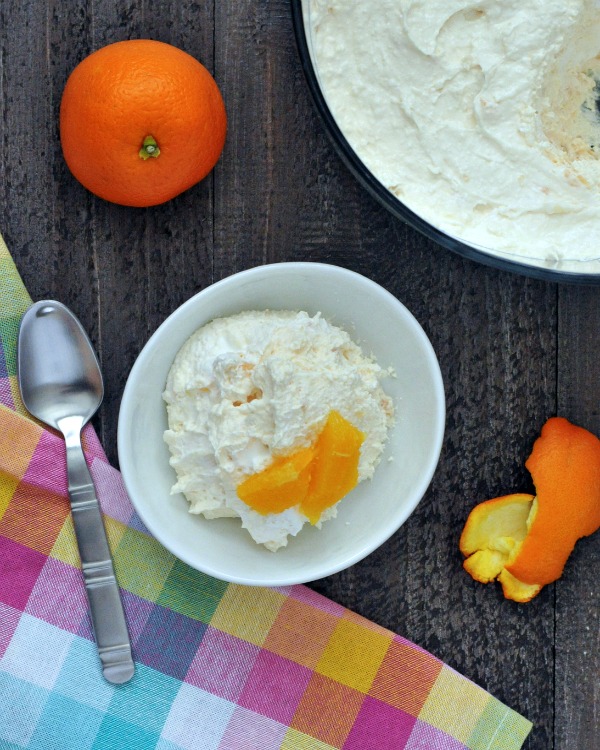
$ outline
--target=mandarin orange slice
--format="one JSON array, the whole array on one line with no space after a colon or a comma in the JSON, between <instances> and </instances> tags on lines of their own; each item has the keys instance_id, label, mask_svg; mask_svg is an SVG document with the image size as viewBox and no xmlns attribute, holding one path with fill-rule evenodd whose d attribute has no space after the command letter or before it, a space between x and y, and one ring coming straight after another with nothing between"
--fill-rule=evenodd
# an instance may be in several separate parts
<instances>
[{"instance_id":1,"label":"mandarin orange slice","mask_svg":"<svg viewBox=\"0 0 600 750\"><path fill-rule=\"evenodd\" d=\"M465 557L464 568L474 579L484 583L497 580L501 583L505 597L520 602L530 601L545 585L558 579L578 539L593 533L600 527L600 440L591 433L561 417L553 417L546 422L525 465L531 473L537 495L514 494L481 503L471 511L460 539L460 549Z\"/></svg>"},{"instance_id":2,"label":"mandarin orange slice","mask_svg":"<svg viewBox=\"0 0 600 750\"><path fill-rule=\"evenodd\" d=\"M323 511L335 504L354 488L358 482L358 466L361 448L365 435L342 416L339 412L332 410L315 444L315 454L308 493L301 504L301 511L313 525L318 522Z\"/></svg>"},{"instance_id":3,"label":"mandarin orange slice","mask_svg":"<svg viewBox=\"0 0 600 750\"><path fill-rule=\"evenodd\" d=\"M237 488L238 497L253 509L262 514L279 513L289 508L302 503L307 495L311 474L311 463L314 457L314 450L311 446L300 450L289 456L276 458L266 469L248 477Z\"/></svg>"},{"instance_id":4,"label":"mandarin orange slice","mask_svg":"<svg viewBox=\"0 0 600 750\"><path fill-rule=\"evenodd\" d=\"M237 488L237 496L260 514L278 513L296 505L313 525L318 522L323 512L343 498L358 483L358 465L364 434L336 411L332 409L313 447L301 449L291 455L277 458L264 470L248 477Z\"/></svg>"}]
</instances>

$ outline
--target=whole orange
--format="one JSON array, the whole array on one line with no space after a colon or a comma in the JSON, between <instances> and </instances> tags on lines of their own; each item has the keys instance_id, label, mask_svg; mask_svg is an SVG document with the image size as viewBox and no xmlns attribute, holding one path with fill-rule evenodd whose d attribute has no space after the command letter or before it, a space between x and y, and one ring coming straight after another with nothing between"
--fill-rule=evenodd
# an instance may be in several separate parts
<instances>
[{"instance_id":1,"label":"whole orange","mask_svg":"<svg viewBox=\"0 0 600 750\"><path fill-rule=\"evenodd\" d=\"M213 169L224 147L227 123L225 108L219 88L210 73L198 60L172 45L152 40L131 40L110 44L89 55L71 73L63 94L60 111L60 135L64 157L73 175L88 189L105 200L124 205L141 207L156 205L169 200L199 182Z\"/></svg>"}]
</instances>

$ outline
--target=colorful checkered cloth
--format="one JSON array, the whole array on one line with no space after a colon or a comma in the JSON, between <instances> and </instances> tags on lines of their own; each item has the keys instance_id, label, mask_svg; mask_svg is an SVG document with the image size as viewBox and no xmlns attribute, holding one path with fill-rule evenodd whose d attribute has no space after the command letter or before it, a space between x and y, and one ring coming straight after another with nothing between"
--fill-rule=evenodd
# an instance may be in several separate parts
<instances>
[{"instance_id":1,"label":"colorful checkered cloth","mask_svg":"<svg viewBox=\"0 0 600 750\"><path fill-rule=\"evenodd\" d=\"M219 581L188 567L165 550L145 529L126 496L120 476L108 463L92 428L84 430L86 452L102 506L133 645L137 673L129 684L114 687L102 678L90 623L67 496L63 439L38 425L23 409L16 382L16 337L21 316L31 303L5 246L0 237L0 750L147 750L464 750L517 750L532 728L528 721L422 649L302 586L258 590Z\"/></svg>"}]
</instances>

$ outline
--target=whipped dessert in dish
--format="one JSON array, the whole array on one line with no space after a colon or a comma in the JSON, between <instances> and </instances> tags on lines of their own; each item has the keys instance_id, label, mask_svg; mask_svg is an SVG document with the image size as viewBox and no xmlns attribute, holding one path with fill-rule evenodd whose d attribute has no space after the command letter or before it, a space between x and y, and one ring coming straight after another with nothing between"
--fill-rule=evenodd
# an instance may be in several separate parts
<instances>
[{"instance_id":1,"label":"whipped dessert in dish","mask_svg":"<svg viewBox=\"0 0 600 750\"><path fill-rule=\"evenodd\" d=\"M306 0L308 31L315 70L326 101L343 134L364 164L399 200L433 226L462 241L501 257L537 259L558 270L564 260L579 262L583 271L600 273L600 2L591 0Z\"/></svg>"},{"instance_id":2,"label":"whipped dessert in dish","mask_svg":"<svg viewBox=\"0 0 600 750\"><path fill-rule=\"evenodd\" d=\"M321 316L293 311L249 311L209 322L193 334L178 352L169 373L163 397L167 405L168 427L164 435L178 480L171 493L183 493L190 505L189 511L209 519L238 515L254 541L275 552L308 523L318 526L336 515L338 502L359 482L371 478L381 457L394 416L394 406L380 384L390 373L365 354L344 330L331 324Z\"/></svg>"}]
</instances>

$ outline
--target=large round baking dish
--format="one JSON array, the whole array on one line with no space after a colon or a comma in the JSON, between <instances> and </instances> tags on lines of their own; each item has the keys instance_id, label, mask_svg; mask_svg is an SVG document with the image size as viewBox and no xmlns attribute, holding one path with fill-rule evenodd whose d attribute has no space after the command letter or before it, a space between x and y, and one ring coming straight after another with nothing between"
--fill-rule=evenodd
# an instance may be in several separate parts
<instances>
[{"instance_id":1,"label":"large round baking dish","mask_svg":"<svg viewBox=\"0 0 600 750\"><path fill-rule=\"evenodd\" d=\"M600 285L600 263L598 272L582 272L576 269L582 264L572 260L562 261L560 269L553 268L544 261L533 259L514 259L507 254L500 255L469 244L438 229L411 210L383 185L365 165L349 143L328 105L320 84L311 42L309 7L310 0L291 0L292 18L302 67L315 105L336 150L342 160L365 189L395 216L436 242L442 247L463 257L491 267L553 282L587 285Z\"/></svg>"}]
</instances>

